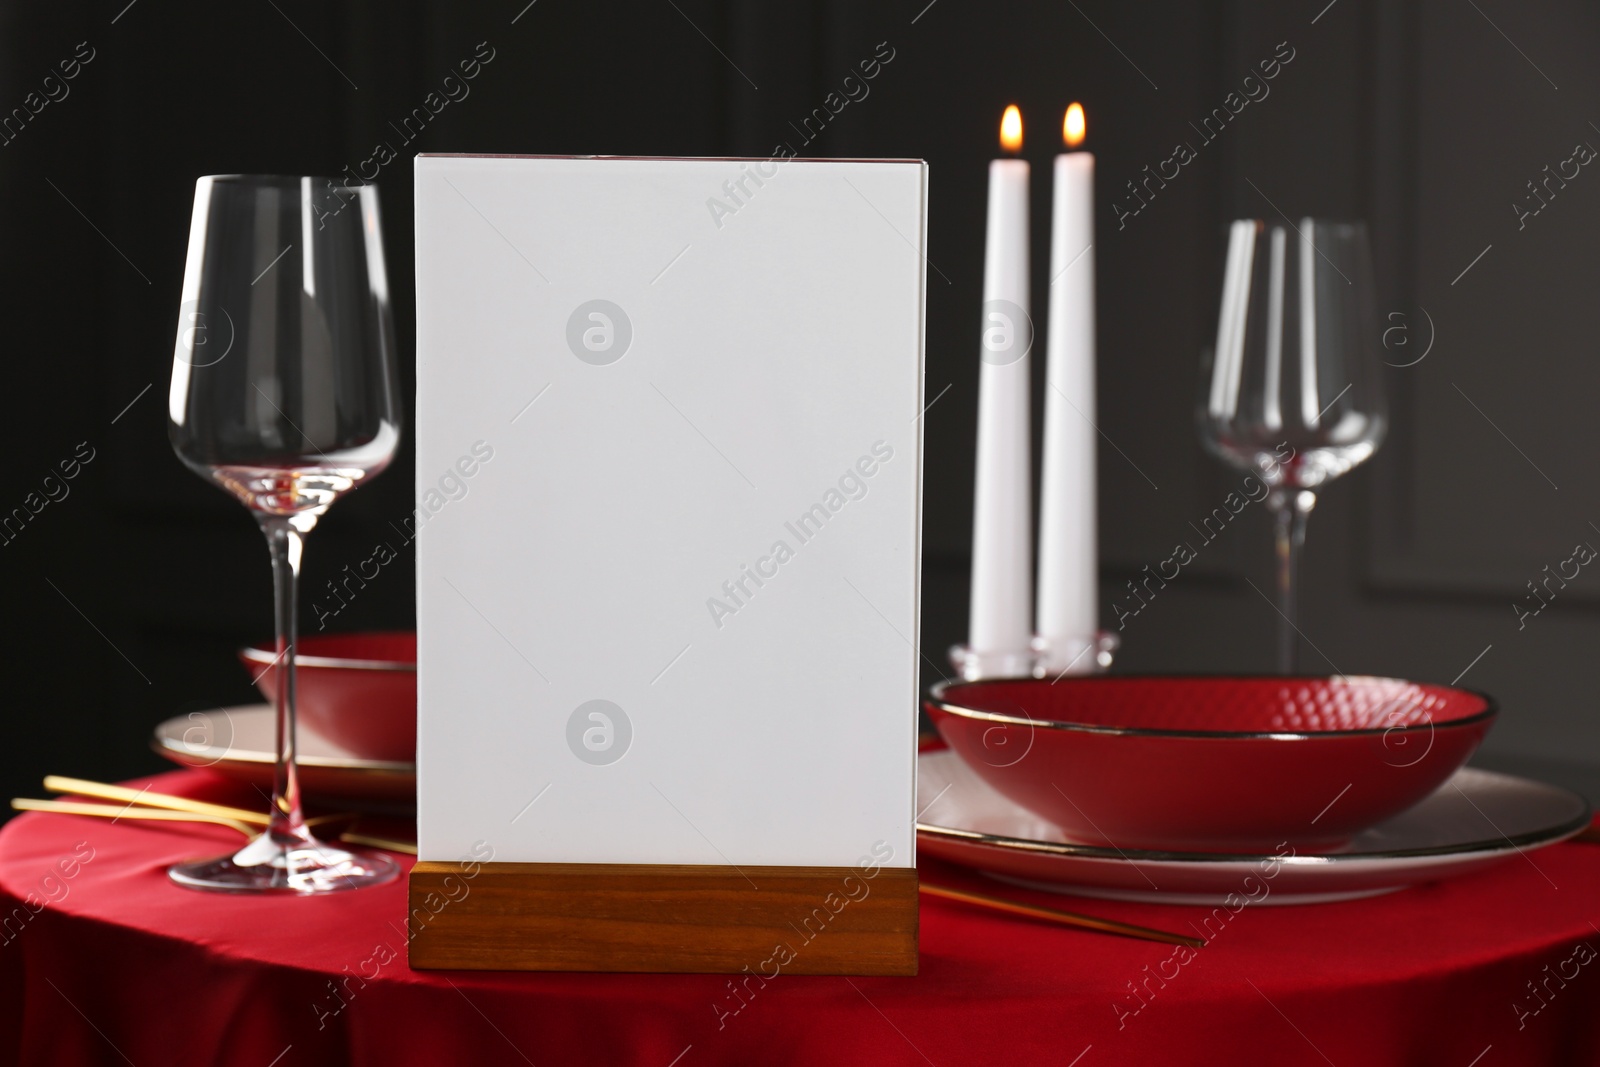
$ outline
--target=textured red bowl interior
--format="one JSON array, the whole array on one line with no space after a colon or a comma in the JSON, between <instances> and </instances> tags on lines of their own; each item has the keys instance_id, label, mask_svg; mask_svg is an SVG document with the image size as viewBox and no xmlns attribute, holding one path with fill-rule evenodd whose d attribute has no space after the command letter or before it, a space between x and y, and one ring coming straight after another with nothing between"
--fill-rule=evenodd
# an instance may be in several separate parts
<instances>
[{"instance_id":1,"label":"textured red bowl interior","mask_svg":"<svg viewBox=\"0 0 1600 1067\"><path fill-rule=\"evenodd\" d=\"M1384 678L1180 677L1113 677L1065 679L1054 684L1032 680L979 682L960 685L958 702L962 707L1005 714L1022 714L1038 720L1122 729L1233 733L1287 733L1380 730L1431 723L1438 725L1482 714L1490 707L1486 696L1468 690Z\"/></svg>"},{"instance_id":2,"label":"textured red bowl interior","mask_svg":"<svg viewBox=\"0 0 1600 1067\"><path fill-rule=\"evenodd\" d=\"M296 656L299 719L317 733L357 757L389 761L414 761L416 745L416 636L414 632L373 632L301 637ZM241 660L268 701L276 699L276 672L268 667L275 655L273 648L259 646L240 650Z\"/></svg>"},{"instance_id":3,"label":"textured red bowl interior","mask_svg":"<svg viewBox=\"0 0 1600 1067\"><path fill-rule=\"evenodd\" d=\"M1182 677L1109 677L959 683L938 687L926 707L947 743L994 788L1080 840L1113 847L1182 851L1270 852L1284 842L1302 850L1328 850L1429 795L1464 763L1492 724L1496 709L1487 697L1471 691L1386 678Z\"/></svg>"}]
</instances>

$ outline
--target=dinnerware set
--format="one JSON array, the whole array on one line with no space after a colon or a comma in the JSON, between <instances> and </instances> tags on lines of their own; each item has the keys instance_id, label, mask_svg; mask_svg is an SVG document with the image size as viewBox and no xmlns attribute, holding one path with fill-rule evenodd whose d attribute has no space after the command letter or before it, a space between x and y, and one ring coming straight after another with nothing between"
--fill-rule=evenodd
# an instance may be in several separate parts
<instances>
[{"instance_id":1,"label":"dinnerware set","mask_svg":"<svg viewBox=\"0 0 1600 1067\"><path fill-rule=\"evenodd\" d=\"M918 759L918 841L921 852L1020 886L1091 896L1169 903L1215 903L1259 886L1259 903L1300 904L1361 897L1473 871L1586 832L1591 812L1583 797L1559 787L1465 766L1499 712L1492 698L1473 690L1375 677L1183 676L1096 676L935 684L924 705L939 734L926 738ZM404 634L353 634L337 646L311 645L300 666L320 710L313 729L302 729L301 776L310 794L328 803L366 811L403 812L416 781L406 724L414 697L390 675L415 683ZM152 747L174 762L264 786L271 781L272 708L256 705L174 717L157 729ZM975 894L930 883L929 895ZM995 898L1018 915L1031 905ZM260 649L240 653L248 665L265 655Z\"/></svg>"},{"instance_id":2,"label":"dinnerware set","mask_svg":"<svg viewBox=\"0 0 1600 1067\"><path fill-rule=\"evenodd\" d=\"M1489 697L1468 690L1378 678L1112 676L1049 680L1019 679L935 685L925 706L943 738L919 754L919 846L926 852L1015 882L1086 895L1152 901L1214 903L1258 886L1262 903L1309 903L1370 895L1469 871L1580 834L1589 824L1591 809L1581 796L1558 787L1463 766L1492 724L1497 710Z\"/></svg>"}]
</instances>

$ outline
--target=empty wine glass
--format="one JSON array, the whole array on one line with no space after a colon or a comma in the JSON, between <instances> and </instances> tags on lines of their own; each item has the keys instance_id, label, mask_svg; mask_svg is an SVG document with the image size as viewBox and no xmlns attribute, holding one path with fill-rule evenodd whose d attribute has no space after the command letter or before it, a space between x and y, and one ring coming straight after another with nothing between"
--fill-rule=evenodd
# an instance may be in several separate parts
<instances>
[{"instance_id":1,"label":"empty wine glass","mask_svg":"<svg viewBox=\"0 0 1600 1067\"><path fill-rule=\"evenodd\" d=\"M1321 486L1366 460L1381 443L1386 427L1369 245L1365 225L1304 218L1297 223L1239 219L1230 226L1215 350L1204 369L1198 415L1199 433L1207 448L1231 464L1257 473L1268 488L1267 501L1276 518L1277 606L1280 616L1277 664L1282 673L1295 673L1298 653L1297 569L1307 521Z\"/></svg>"},{"instance_id":2,"label":"empty wine glass","mask_svg":"<svg viewBox=\"0 0 1600 1067\"><path fill-rule=\"evenodd\" d=\"M168 875L181 886L215 890L308 893L348 889L389 881L398 867L387 857L318 842L304 824L295 764L295 659L297 588L304 539L335 500L385 469L396 451L402 422L376 188L326 178L236 175L203 177L197 180L169 396L169 439L182 462L248 506L266 536L272 555L276 633L276 767L268 830L231 855L174 865Z\"/></svg>"}]
</instances>

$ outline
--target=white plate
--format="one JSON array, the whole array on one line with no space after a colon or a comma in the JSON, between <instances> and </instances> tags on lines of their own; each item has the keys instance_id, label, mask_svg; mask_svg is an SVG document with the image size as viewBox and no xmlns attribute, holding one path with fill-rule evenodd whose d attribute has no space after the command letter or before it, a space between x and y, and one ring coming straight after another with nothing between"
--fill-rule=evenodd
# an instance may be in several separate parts
<instances>
[{"instance_id":1,"label":"white plate","mask_svg":"<svg viewBox=\"0 0 1600 1067\"><path fill-rule=\"evenodd\" d=\"M1221 903L1232 893L1266 904L1297 904L1358 898L1470 872L1568 838L1589 826L1592 811L1583 797L1562 788L1503 774L1466 767L1412 809L1361 834L1335 853L1294 854L1285 846L1278 855L1255 856L1122 850L1072 843L1058 828L995 792L948 750L921 752L918 762L918 845L922 853L971 867L1002 880L1061 893L1162 903Z\"/></svg>"},{"instance_id":2,"label":"white plate","mask_svg":"<svg viewBox=\"0 0 1600 1067\"><path fill-rule=\"evenodd\" d=\"M183 766L201 768L270 790L272 786L275 739L274 709L264 704L194 712L167 720L156 728L150 745L159 754ZM338 802L363 809L401 812L415 809L415 763L371 760L353 756L301 724L297 731L297 763L301 788L308 798Z\"/></svg>"}]
</instances>

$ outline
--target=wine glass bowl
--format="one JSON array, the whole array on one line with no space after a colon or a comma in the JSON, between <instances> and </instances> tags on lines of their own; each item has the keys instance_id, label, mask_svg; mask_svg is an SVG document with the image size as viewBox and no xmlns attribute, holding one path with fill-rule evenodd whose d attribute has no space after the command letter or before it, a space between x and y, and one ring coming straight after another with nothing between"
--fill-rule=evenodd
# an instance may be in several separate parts
<instances>
[{"instance_id":1,"label":"wine glass bowl","mask_svg":"<svg viewBox=\"0 0 1600 1067\"><path fill-rule=\"evenodd\" d=\"M304 827L295 765L297 590L304 538L335 501L385 469L398 447L402 420L376 187L308 176L204 176L197 181L169 394L169 437L177 455L190 469L235 497L251 511L268 540L273 562L276 637L271 665L277 721L277 763L269 828L236 854L176 865L168 873L180 885L213 890L308 893L355 888L387 881L399 871L391 858L322 844Z\"/></svg>"},{"instance_id":2,"label":"wine glass bowl","mask_svg":"<svg viewBox=\"0 0 1600 1067\"><path fill-rule=\"evenodd\" d=\"M180 459L200 476L217 480L251 509L321 513L339 495L386 467L398 444L400 428L393 336L376 187L307 176L223 175L198 179L169 393L169 436Z\"/></svg>"},{"instance_id":3,"label":"wine glass bowl","mask_svg":"<svg viewBox=\"0 0 1600 1067\"><path fill-rule=\"evenodd\" d=\"M1277 518L1279 669L1291 674L1296 660L1296 572L1307 519L1320 488L1367 460L1381 444L1387 427L1369 242L1365 224L1304 218L1279 224L1256 219L1234 221L1229 230L1216 343L1203 368L1196 424L1205 447L1228 463L1257 474L1269 488L1268 503Z\"/></svg>"}]
</instances>

